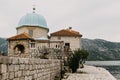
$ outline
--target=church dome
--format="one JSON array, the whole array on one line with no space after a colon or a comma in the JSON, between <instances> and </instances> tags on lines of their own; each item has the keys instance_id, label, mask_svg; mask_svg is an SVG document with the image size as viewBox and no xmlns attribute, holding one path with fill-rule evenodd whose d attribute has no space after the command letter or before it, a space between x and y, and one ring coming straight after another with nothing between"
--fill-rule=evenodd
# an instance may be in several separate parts
<instances>
[{"instance_id":1,"label":"church dome","mask_svg":"<svg viewBox=\"0 0 120 80\"><path fill-rule=\"evenodd\" d=\"M36 26L48 29L46 20L45 19L42 15L35 13L29 13L27 14L21 18L18 24L18 27L17 28L24 26Z\"/></svg>"}]
</instances>

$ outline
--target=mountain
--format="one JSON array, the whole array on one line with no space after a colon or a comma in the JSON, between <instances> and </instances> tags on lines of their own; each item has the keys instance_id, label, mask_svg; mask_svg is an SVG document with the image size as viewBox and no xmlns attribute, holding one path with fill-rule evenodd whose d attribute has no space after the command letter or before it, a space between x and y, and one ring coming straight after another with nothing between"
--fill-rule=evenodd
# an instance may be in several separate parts
<instances>
[{"instance_id":1,"label":"mountain","mask_svg":"<svg viewBox=\"0 0 120 80\"><path fill-rule=\"evenodd\" d=\"M95 40L89 39L83 39L81 40L82 44L82 48L88 51L89 53L88 60L120 60L120 43L107 41L106 40L98 39L93 39Z\"/></svg>"},{"instance_id":2,"label":"mountain","mask_svg":"<svg viewBox=\"0 0 120 80\"><path fill-rule=\"evenodd\" d=\"M95 40L90 39L82 38L81 43L82 41L82 48L88 51L89 53L88 60L120 60L120 43L107 41L106 40L98 39L93 39ZM5 38L0 38L0 54L2 53L6 53L4 54L6 55L8 51L8 43Z\"/></svg>"},{"instance_id":3,"label":"mountain","mask_svg":"<svg viewBox=\"0 0 120 80\"><path fill-rule=\"evenodd\" d=\"M8 49L8 45L7 47L8 43L5 38L0 38L0 54L1 54L7 55Z\"/></svg>"}]
</instances>

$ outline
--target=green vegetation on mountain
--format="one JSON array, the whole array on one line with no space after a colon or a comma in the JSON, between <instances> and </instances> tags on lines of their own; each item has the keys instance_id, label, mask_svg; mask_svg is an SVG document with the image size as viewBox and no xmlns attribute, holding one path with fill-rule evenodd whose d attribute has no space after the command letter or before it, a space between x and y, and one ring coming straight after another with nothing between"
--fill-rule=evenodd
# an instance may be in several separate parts
<instances>
[{"instance_id":1,"label":"green vegetation on mountain","mask_svg":"<svg viewBox=\"0 0 120 80\"><path fill-rule=\"evenodd\" d=\"M92 39L82 39L82 48L88 51L89 53L88 60L120 60L120 43L107 41L106 40L98 39L90 40Z\"/></svg>"},{"instance_id":2,"label":"green vegetation on mountain","mask_svg":"<svg viewBox=\"0 0 120 80\"><path fill-rule=\"evenodd\" d=\"M81 40L82 44L82 49L87 50L88 54L89 52L88 60L120 60L120 43L116 42L112 42L100 39L93 39L95 40L89 39L85 39L85 38ZM5 38L0 38L0 54L4 53L6 55L8 51L8 44Z\"/></svg>"},{"instance_id":3,"label":"green vegetation on mountain","mask_svg":"<svg viewBox=\"0 0 120 80\"><path fill-rule=\"evenodd\" d=\"M0 54L7 55L8 49L8 44L5 38L0 38Z\"/></svg>"}]
</instances>

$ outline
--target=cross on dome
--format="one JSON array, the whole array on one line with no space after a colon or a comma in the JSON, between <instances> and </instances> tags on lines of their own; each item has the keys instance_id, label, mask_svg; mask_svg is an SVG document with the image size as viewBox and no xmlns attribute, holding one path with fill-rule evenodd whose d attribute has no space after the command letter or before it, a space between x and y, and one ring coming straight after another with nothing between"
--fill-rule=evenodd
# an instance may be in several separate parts
<instances>
[{"instance_id":1,"label":"cross on dome","mask_svg":"<svg viewBox=\"0 0 120 80\"><path fill-rule=\"evenodd\" d=\"M35 5L33 5L33 13L35 13L36 7L35 9Z\"/></svg>"},{"instance_id":2,"label":"cross on dome","mask_svg":"<svg viewBox=\"0 0 120 80\"><path fill-rule=\"evenodd\" d=\"M35 13L36 7L36 0L32 0L33 6L33 13Z\"/></svg>"}]
</instances>

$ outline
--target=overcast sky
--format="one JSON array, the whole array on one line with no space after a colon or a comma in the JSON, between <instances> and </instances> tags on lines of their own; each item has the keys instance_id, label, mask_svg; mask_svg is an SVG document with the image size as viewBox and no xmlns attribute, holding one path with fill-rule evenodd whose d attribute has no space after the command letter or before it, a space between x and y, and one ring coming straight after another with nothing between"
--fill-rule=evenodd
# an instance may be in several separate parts
<instances>
[{"instance_id":1,"label":"overcast sky","mask_svg":"<svg viewBox=\"0 0 120 80\"><path fill-rule=\"evenodd\" d=\"M44 16L47 22L47 24L50 30L50 33L61 29L68 28L69 26L73 28L73 30L76 30L80 32L83 36L83 38L87 38L94 39L96 38L108 40L109 41L120 42L120 0L0 0L0 37L12 37L10 36L16 35L16 28L21 17L25 15L26 13L30 13L32 12L32 8L35 3L36 7L36 13L38 13Z\"/></svg>"}]
</instances>

